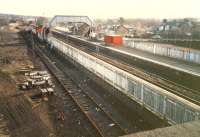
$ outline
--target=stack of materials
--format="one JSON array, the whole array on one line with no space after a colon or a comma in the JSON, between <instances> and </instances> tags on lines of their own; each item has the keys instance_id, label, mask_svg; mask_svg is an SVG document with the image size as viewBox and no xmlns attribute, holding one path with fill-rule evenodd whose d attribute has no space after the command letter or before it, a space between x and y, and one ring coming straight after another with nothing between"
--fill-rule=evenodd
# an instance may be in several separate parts
<instances>
[{"instance_id":1,"label":"stack of materials","mask_svg":"<svg viewBox=\"0 0 200 137\"><path fill-rule=\"evenodd\" d=\"M35 88L43 89L47 89L47 93L51 93L53 92L53 88L54 86L52 81L51 78L50 74L46 71L31 71L33 72L25 73L26 80L23 83L19 84L18 85L21 90L27 90ZM41 90L42 93L45 90Z\"/></svg>"}]
</instances>

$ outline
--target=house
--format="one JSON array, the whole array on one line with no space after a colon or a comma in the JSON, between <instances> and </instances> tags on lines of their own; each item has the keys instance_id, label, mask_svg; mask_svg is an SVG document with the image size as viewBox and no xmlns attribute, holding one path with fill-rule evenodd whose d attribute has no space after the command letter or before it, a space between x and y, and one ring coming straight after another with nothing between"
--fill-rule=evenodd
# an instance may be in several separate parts
<instances>
[{"instance_id":1,"label":"house","mask_svg":"<svg viewBox=\"0 0 200 137\"><path fill-rule=\"evenodd\" d=\"M188 31L192 28L194 20L193 19L189 19L185 18L186 19L180 19L167 21L167 20L162 22L158 27L158 30L161 31L166 31L177 30Z\"/></svg>"},{"instance_id":2,"label":"house","mask_svg":"<svg viewBox=\"0 0 200 137\"><path fill-rule=\"evenodd\" d=\"M122 36L129 36L127 37L131 36L134 37L135 33L136 33L136 29L134 27L127 25L120 25L116 26L114 30L115 30L116 34L118 34Z\"/></svg>"}]
</instances>

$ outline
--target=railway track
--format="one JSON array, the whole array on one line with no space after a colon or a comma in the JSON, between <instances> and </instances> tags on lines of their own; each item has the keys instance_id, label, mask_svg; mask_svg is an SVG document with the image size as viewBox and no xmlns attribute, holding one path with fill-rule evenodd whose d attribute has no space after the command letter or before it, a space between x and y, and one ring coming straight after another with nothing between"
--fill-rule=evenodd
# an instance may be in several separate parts
<instances>
[{"instance_id":1,"label":"railway track","mask_svg":"<svg viewBox=\"0 0 200 137\"><path fill-rule=\"evenodd\" d=\"M103 137L114 137L126 134L126 129L124 129L106 112L102 108L99 104L95 102L95 100L77 86L70 78L65 76L63 72L57 68L55 64L46 56L42 50L36 47L36 52L41 59L55 77L63 87L65 91L66 91L65 96L69 95L80 109L81 111L87 118L93 127L96 131L97 135ZM65 101L66 103L68 100L68 98L66 98Z\"/></svg>"},{"instance_id":2,"label":"railway track","mask_svg":"<svg viewBox=\"0 0 200 137\"><path fill-rule=\"evenodd\" d=\"M146 72L145 73L138 70L127 64L120 64L119 62L111 60L110 59L106 57L102 57L102 56L97 54L93 56L95 56L100 58L103 59L107 60L106 62L118 67L119 68L134 75L143 79L149 82L175 94L181 97L198 105L200 105L200 101L199 92L191 89L189 89L181 85L179 85L173 82L163 78L156 76L152 74L150 74Z\"/></svg>"},{"instance_id":3,"label":"railway track","mask_svg":"<svg viewBox=\"0 0 200 137\"><path fill-rule=\"evenodd\" d=\"M137 68L121 60L118 60L114 59L107 54L99 53L97 55L96 48L96 47L91 44L73 40L71 42L68 37L68 40L67 40L72 46L98 58L123 70L132 74L149 82L175 94L185 99L198 105L200 105L200 95L199 97L200 92L196 90L190 89L174 82L161 77L155 74L150 73L140 68ZM55 37L64 42L66 42L66 37L59 34L59 37L58 35Z\"/></svg>"}]
</instances>

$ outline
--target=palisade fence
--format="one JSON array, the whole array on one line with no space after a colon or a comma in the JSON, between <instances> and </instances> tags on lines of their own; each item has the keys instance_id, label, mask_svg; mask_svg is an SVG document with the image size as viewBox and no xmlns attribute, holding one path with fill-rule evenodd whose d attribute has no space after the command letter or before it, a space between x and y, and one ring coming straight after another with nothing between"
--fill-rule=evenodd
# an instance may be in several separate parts
<instances>
[{"instance_id":1,"label":"palisade fence","mask_svg":"<svg viewBox=\"0 0 200 137\"><path fill-rule=\"evenodd\" d=\"M124 45L132 48L144 51L158 55L165 56L182 60L195 63L200 64L200 51L188 49L189 48L185 48L170 46L166 44L157 43L147 42L141 42L130 40L124 40Z\"/></svg>"}]
</instances>

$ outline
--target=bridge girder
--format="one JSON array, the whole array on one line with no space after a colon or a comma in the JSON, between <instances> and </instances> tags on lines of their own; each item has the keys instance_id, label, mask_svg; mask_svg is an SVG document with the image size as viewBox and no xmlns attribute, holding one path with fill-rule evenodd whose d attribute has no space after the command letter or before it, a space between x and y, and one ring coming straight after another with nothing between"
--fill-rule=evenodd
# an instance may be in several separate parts
<instances>
[{"instance_id":1,"label":"bridge girder","mask_svg":"<svg viewBox=\"0 0 200 137\"><path fill-rule=\"evenodd\" d=\"M51 27L58 26L56 25L60 22L67 23L71 22L76 23L85 23L90 26L94 25L93 24L92 20L87 16L81 16L67 15L57 15L53 17L49 23L50 28Z\"/></svg>"}]
</instances>

